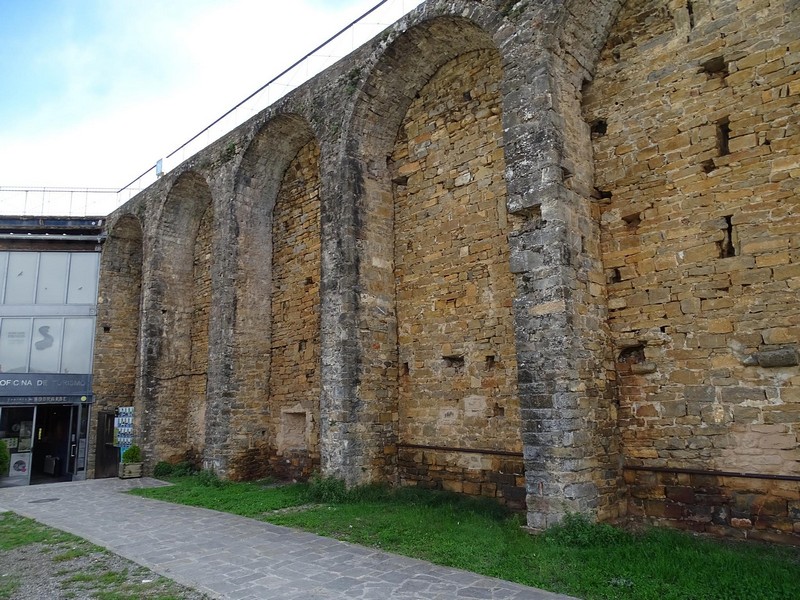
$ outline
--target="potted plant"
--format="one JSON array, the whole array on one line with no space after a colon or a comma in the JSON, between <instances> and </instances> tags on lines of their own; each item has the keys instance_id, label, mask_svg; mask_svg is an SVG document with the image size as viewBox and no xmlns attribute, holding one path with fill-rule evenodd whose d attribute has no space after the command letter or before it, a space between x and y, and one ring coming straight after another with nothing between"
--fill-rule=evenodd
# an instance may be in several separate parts
<instances>
[{"instance_id":1,"label":"potted plant","mask_svg":"<svg viewBox=\"0 0 800 600\"><path fill-rule=\"evenodd\" d=\"M119 478L137 478L142 476L142 455L140 447L134 443L124 451L121 456L121 461L119 467Z\"/></svg>"}]
</instances>

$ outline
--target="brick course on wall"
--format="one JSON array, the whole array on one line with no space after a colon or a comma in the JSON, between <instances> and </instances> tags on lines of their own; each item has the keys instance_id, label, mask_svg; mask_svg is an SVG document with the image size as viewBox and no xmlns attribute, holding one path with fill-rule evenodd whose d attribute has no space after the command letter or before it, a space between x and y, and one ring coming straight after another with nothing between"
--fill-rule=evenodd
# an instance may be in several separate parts
<instances>
[{"instance_id":1,"label":"brick course on wall","mask_svg":"<svg viewBox=\"0 0 800 600\"><path fill-rule=\"evenodd\" d=\"M798 124L800 25L794 0L616 0L535 2L429 0L377 37L168 173L111 216L109 223L135 217L142 225L141 313L135 403L147 460L178 459L198 452L202 464L236 480L274 473L304 475L314 468L353 485L377 481L438 487L526 504L528 525L541 529L578 510L606 520L628 515L716 533L798 541L798 305ZM133 286L101 275L101 297L130 306ZM97 389L110 389L112 369L98 369ZM98 353L109 346L98 327Z\"/></svg>"}]
</instances>

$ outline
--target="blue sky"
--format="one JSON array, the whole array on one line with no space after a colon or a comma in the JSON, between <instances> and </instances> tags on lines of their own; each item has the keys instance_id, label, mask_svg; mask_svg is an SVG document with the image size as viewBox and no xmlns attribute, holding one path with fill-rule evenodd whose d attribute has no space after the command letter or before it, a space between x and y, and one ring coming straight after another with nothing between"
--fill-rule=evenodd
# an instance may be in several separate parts
<instances>
[{"instance_id":1,"label":"blue sky","mask_svg":"<svg viewBox=\"0 0 800 600\"><path fill-rule=\"evenodd\" d=\"M0 0L0 186L120 187L336 31L376 4L376 0L31 0ZM419 4L419 0L391 0L399 14Z\"/></svg>"}]
</instances>

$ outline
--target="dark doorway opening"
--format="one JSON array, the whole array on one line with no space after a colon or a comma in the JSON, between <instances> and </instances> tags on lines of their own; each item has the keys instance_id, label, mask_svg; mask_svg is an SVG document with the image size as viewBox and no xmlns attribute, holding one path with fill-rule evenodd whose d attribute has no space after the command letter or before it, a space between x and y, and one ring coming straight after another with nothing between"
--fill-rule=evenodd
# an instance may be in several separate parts
<instances>
[{"instance_id":1,"label":"dark doorway opening","mask_svg":"<svg viewBox=\"0 0 800 600\"><path fill-rule=\"evenodd\" d=\"M114 421L115 413L107 411L99 411L98 415L96 449L95 474L95 478L106 478L118 476L118 466L120 461L119 448L114 445Z\"/></svg>"},{"instance_id":2,"label":"dark doorway opening","mask_svg":"<svg viewBox=\"0 0 800 600\"><path fill-rule=\"evenodd\" d=\"M44 405L37 408L34 429L34 436L31 465L31 484L72 480L72 474L69 470L71 424L74 407L69 405Z\"/></svg>"}]
</instances>

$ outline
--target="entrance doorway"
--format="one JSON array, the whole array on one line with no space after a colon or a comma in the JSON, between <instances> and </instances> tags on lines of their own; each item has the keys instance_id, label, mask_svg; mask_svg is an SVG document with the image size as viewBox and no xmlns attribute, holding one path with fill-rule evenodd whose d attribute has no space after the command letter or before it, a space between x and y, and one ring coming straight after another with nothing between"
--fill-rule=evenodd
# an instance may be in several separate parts
<instances>
[{"instance_id":1,"label":"entrance doorway","mask_svg":"<svg viewBox=\"0 0 800 600\"><path fill-rule=\"evenodd\" d=\"M0 410L0 435L10 448L12 459L8 475L0 478L0 487L79 480L85 478L87 433L89 405L81 404L39 404L32 406L3 406Z\"/></svg>"}]
</instances>

